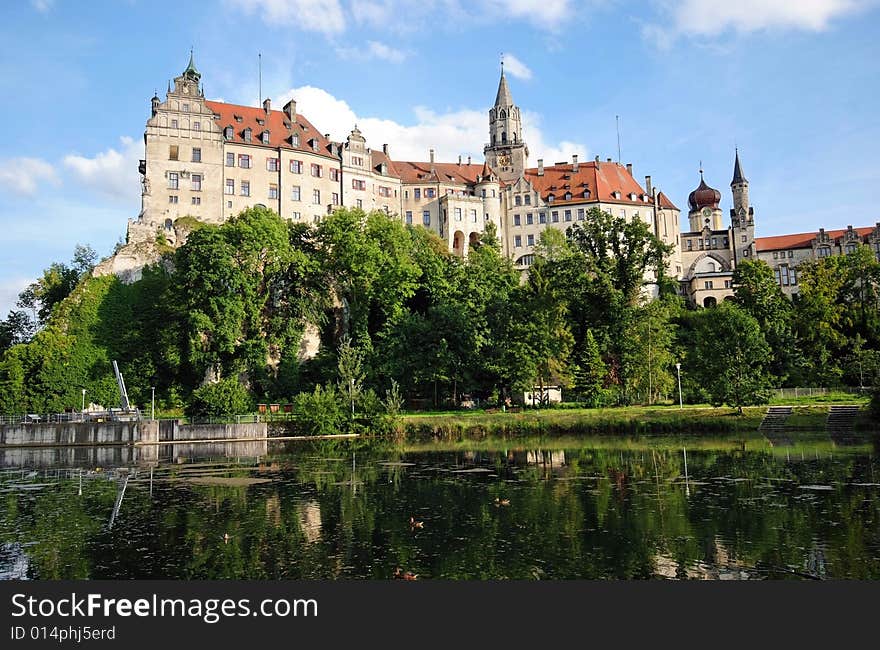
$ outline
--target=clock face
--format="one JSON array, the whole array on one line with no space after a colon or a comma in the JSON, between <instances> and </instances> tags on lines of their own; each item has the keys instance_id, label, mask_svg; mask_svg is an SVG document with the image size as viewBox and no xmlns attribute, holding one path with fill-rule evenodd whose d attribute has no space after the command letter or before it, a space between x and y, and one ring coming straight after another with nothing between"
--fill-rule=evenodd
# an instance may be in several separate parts
<instances>
[{"instance_id":1,"label":"clock face","mask_svg":"<svg viewBox=\"0 0 880 650\"><path fill-rule=\"evenodd\" d=\"M708 217L711 216L711 210L708 208L704 208L703 212L704 216Z\"/></svg>"},{"instance_id":2,"label":"clock face","mask_svg":"<svg viewBox=\"0 0 880 650\"><path fill-rule=\"evenodd\" d=\"M184 94L188 94L188 87L184 86L183 85L183 89L182 89Z\"/></svg>"},{"instance_id":3,"label":"clock face","mask_svg":"<svg viewBox=\"0 0 880 650\"><path fill-rule=\"evenodd\" d=\"M510 156L507 154L502 154L498 156L498 161L501 166L508 166L510 163Z\"/></svg>"}]
</instances>

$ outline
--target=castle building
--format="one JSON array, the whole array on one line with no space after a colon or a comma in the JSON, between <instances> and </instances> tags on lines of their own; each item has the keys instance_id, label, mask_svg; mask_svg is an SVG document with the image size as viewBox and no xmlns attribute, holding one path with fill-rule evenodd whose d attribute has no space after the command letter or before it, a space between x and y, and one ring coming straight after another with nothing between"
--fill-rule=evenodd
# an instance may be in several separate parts
<instances>
[{"instance_id":1,"label":"castle building","mask_svg":"<svg viewBox=\"0 0 880 650\"><path fill-rule=\"evenodd\" d=\"M880 222L871 227L853 228L827 231L821 227L817 233L802 233L763 237L755 237L755 213L749 198L749 184L743 172L739 154L736 150L731 188L733 207L729 210L730 226L724 226L720 207L721 193L707 185L701 174L700 184L689 196L689 231L681 234L681 257L684 270L680 277L681 293L696 305L707 307L734 296L733 271L742 260L757 259L766 262L773 270L776 281L787 296L793 297L799 291L797 266L805 261L853 252L859 244L869 245L880 261Z\"/></svg>"},{"instance_id":2,"label":"castle building","mask_svg":"<svg viewBox=\"0 0 880 650\"><path fill-rule=\"evenodd\" d=\"M178 244L186 217L217 224L252 206L266 206L292 222L315 223L340 206L385 211L408 224L423 226L440 236L454 253L465 256L491 221L496 227L503 251L523 270L529 267L542 230L549 228L567 229L594 206L629 219L643 219L661 239L676 248L667 270L677 278L680 273L678 208L662 193L652 187L649 175L644 188L633 178L632 167L607 160L559 162L547 166L539 159L536 167L528 167L529 150L523 133L520 108L514 103L503 67L494 104L489 110L489 141L484 148L485 161L440 162L430 149L427 162L393 160L388 143L377 149L370 148L356 124L344 142L333 142L298 111L295 99L275 111L267 98L259 108L206 100L192 55L185 70L169 84L164 101L154 95L145 133L145 158L139 162L142 176L142 210L128 225L128 242L155 240L160 233L170 244Z\"/></svg>"}]
</instances>

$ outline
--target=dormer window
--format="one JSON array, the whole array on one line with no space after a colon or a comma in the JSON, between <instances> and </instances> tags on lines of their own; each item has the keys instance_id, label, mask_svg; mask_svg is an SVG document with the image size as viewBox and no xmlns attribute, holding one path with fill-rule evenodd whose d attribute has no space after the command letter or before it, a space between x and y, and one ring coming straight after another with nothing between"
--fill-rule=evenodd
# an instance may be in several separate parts
<instances>
[{"instance_id":1,"label":"dormer window","mask_svg":"<svg viewBox=\"0 0 880 650\"><path fill-rule=\"evenodd\" d=\"M262 132L261 136L261 140L264 145L268 145L270 141L270 132L267 130Z\"/></svg>"},{"instance_id":2,"label":"dormer window","mask_svg":"<svg viewBox=\"0 0 880 650\"><path fill-rule=\"evenodd\" d=\"M245 142L251 142L252 140L252 131L250 127L249 127L244 130L243 134L243 138Z\"/></svg>"},{"instance_id":3,"label":"dormer window","mask_svg":"<svg viewBox=\"0 0 880 650\"><path fill-rule=\"evenodd\" d=\"M634 193L630 193L629 197L631 201L636 201L637 195Z\"/></svg>"},{"instance_id":4,"label":"dormer window","mask_svg":"<svg viewBox=\"0 0 880 650\"><path fill-rule=\"evenodd\" d=\"M234 135L233 131L234 131L232 126L226 126L224 129L224 138L228 141L233 139Z\"/></svg>"},{"instance_id":5,"label":"dormer window","mask_svg":"<svg viewBox=\"0 0 880 650\"><path fill-rule=\"evenodd\" d=\"M614 190L613 195L614 198L619 200L621 198L621 194L619 191L615 191Z\"/></svg>"},{"instance_id":6,"label":"dormer window","mask_svg":"<svg viewBox=\"0 0 880 650\"><path fill-rule=\"evenodd\" d=\"M585 189L583 193L583 197L589 199L591 194L589 189Z\"/></svg>"},{"instance_id":7,"label":"dormer window","mask_svg":"<svg viewBox=\"0 0 880 650\"><path fill-rule=\"evenodd\" d=\"M257 122L260 125L265 125L265 121L263 119L259 119L258 117Z\"/></svg>"},{"instance_id":8,"label":"dormer window","mask_svg":"<svg viewBox=\"0 0 880 650\"><path fill-rule=\"evenodd\" d=\"M309 145L312 150L312 151L317 152L318 150L318 141L314 138L313 138L309 140Z\"/></svg>"},{"instance_id":9,"label":"dormer window","mask_svg":"<svg viewBox=\"0 0 880 650\"><path fill-rule=\"evenodd\" d=\"M565 200L570 200L572 199L572 195L571 192L566 192L565 196Z\"/></svg>"},{"instance_id":10,"label":"dormer window","mask_svg":"<svg viewBox=\"0 0 880 650\"><path fill-rule=\"evenodd\" d=\"M292 134L291 137L291 145L294 147L299 147L300 143L299 135L297 134Z\"/></svg>"},{"instance_id":11,"label":"dormer window","mask_svg":"<svg viewBox=\"0 0 880 650\"><path fill-rule=\"evenodd\" d=\"M555 197L553 194L549 194L547 200L548 203L552 203L555 199Z\"/></svg>"},{"instance_id":12,"label":"dormer window","mask_svg":"<svg viewBox=\"0 0 880 650\"><path fill-rule=\"evenodd\" d=\"M238 115L234 115L234 118L237 123L242 123L243 119L242 116Z\"/></svg>"}]
</instances>

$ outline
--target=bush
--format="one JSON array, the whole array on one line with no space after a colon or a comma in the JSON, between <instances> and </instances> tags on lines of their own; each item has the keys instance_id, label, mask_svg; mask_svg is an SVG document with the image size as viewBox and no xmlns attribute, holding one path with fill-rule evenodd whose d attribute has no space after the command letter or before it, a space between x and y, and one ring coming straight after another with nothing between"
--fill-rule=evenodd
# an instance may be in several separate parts
<instances>
[{"instance_id":1,"label":"bush","mask_svg":"<svg viewBox=\"0 0 880 650\"><path fill-rule=\"evenodd\" d=\"M206 384L193 392L186 410L187 416L221 416L245 413L253 410L252 398L246 388L240 384L237 378L226 378L216 383Z\"/></svg>"},{"instance_id":2,"label":"bush","mask_svg":"<svg viewBox=\"0 0 880 650\"><path fill-rule=\"evenodd\" d=\"M349 418L349 414L345 407L344 398L331 383L324 387L317 385L312 393L301 393L296 396L294 409L301 426L308 435L328 435L337 434L345 430Z\"/></svg>"}]
</instances>

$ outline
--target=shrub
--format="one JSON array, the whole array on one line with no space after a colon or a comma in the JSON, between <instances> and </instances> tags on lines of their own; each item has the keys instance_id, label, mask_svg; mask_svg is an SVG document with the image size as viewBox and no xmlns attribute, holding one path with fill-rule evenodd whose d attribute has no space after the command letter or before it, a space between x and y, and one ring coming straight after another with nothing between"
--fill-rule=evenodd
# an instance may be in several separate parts
<instances>
[{"instance_id":1,"label":"shrub","mask_svg":"<svg viewBox=\"0 0 880 650\"><path fill-rule=\"evenodd\" d=\"M344 398L331 383L324 387L317 385L312 393L299 393L294 402L294 411L303 430L309 435L328 435L337 434L345 430L349 415L344 403Z\"/></svg>"},{"instance_id":2,"label":"shrub","mask_svg":"<svg viewBox=\"0 0 880 650\"><path fill-rule=\"evenodd\" d=\"M215 383L206 384L193 392L186 410L187 416L221 416L245 413L254 409L251 397L246 388L240 384L237 378L231 377Z\"/></svg>"}]
</instances>

